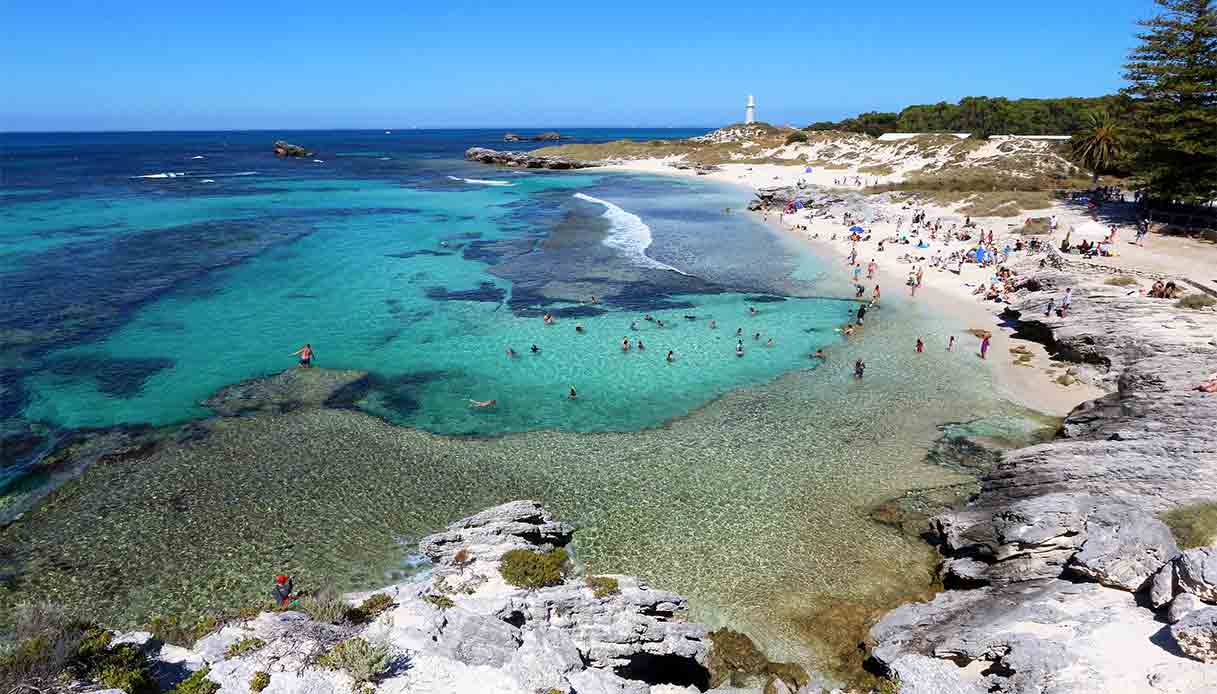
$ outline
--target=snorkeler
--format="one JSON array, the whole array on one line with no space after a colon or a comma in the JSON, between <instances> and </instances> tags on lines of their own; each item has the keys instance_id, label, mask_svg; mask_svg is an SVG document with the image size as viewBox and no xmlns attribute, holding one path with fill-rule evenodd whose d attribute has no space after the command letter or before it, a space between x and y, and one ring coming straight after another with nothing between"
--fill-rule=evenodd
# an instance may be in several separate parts
<instances>
[{"instance_id":1,"label":"snorkeler","mask_svg":"<svg viewBox=\"0 0 1217 694\"><path fill-rule=\"evenodd\" d=\"M497 400L493 399L485 401L481 401L472 399L469 399L469 401L474 407L481 408L491 407L497 404Z\"/></svg>"},{"instance_id":2,"label":"snorkeler","mask_svg":"<svg viewBox=\"0 0 1217 694\"><path fill-rule=\"evenodd\" d=\"M530 349L532 353L536 354L540 352L540 348L535 344L533 344Z\"/></svg>"},{"instance_id":3,"label":"snorkeler","mask_svg":"<svg viewBox=\"0 0 1217 694\"><path fill-rule=\"evenodd\" d=\"M575 387L571 386L569 390L569 393L568 398L572 400L577 398L577 393Z\"/></svg>"}]
</instances>

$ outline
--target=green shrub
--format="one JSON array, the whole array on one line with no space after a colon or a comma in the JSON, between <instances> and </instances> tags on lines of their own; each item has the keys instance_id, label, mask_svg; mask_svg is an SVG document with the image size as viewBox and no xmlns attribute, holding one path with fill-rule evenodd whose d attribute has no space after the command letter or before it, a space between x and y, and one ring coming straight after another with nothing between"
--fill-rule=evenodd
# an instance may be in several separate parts
<instances>
[{"instance_id":1,"label":"green shrub","mask_svg":"<svg viewBox=\"0 0 1217 694\"><path fill-rule=\"evenodd\" d=\"M253 637L249 637L230 644L226 651L227 658L233 658L242 656L257 650L265 646L265 642L259 638Z\"/></svg>"},{"instance_id":2,"label":"green shrub","mask_svg":"<svg viewBox=\"0 0 1217 694\"><path fill-rule=\"evenodd\" d=\"M151 673L148 661L134 646L126 644L106 653L100 657L96 677L105 687L121 689L128 694L159 694L159 686Z\"/></svg>"},{"instance_id":3,"label":"green shrub","mask_svg":"<svg viewBox=\"0 0 1217 694\"><path fill-rule=\"evenodd\" d=\"M455 607L455 603L451 599L444 595L428 594L422 598L441 610L448 609Z\"/></svg>"},{"instance_id":4,"label":"green shrub","mask_svg":"<svg viewBox=\"0 0 1217 694\"><path fill-rule=\"evenodd\" d=\"M1194 293L1183 297L1175 304L1181 308L1196 310L1217 305L1217 300L1207 294L1199 293Z\"/></svg>"},{"instance_id":5,"label":"green shrub","mask_svg":"<svg viewBox=\"0 0 1217 694\"><path fill-rule=\"evenodd\" d=\"M249 684L250 691L256 693L263 691L270 683L271 678L269 674L263 671L259 671L254 673Z\"/></svg>"},{"instance_id":6,"label":"green shrub","mask_svg":"<svg viewBox=\"0 0 1217 694\"><path fill-rule=\"evenodd\" d=\"M372 682L386 671L389 665L390 651L386 644L373 644L362 638L352 638L339 644L318 659L318 664L326 668L345 671L355 680L356 686Z\"/></svg>"},{"instance_id":7,"label":"green shrub","mask_svg":"<svg viewBox=\"0 0 1217 694\"><path fill-rule=\"evenodd\" d=\"M383 593L377 593L368 597L358 606L347 610L346 619L353 624L361 624L374 619L393 605L393 599L390 595Z\"/></svg>"},{"instance_id":8,"label":"green shrub","mask_svg":"<svg viewBox=\"0 0 1217 694\"><path fill-rule=\"evenodd\" d=\"M299 607L308 614L316 621L329 624L336 624L345 620L350 607L339 596L338 592L333 587L328 587L319 591L314 595L305 596L299 600Z\"/></svg>"},{"instance_id":9,"label":"green shrub","mask_svg":"<svg viewBox=\"0 0 1217 694\"><path fill-rule=\"evenodd\" d=\"M511 550L504 554L501 561L500 572L506 582L514 586L526 588L537 588L561 584L564 577L568 555L564 549L559 548L547 553L542 553L523 549Z\"/></svg>"},{"instance_id":10,"label":"green shrub","mask_svg":"<svg viewBox=\"0 0 1217 694\"><path fill-rule=\"evenodd\" d=\"M1113 286L1133 286L1138 284L1138 281L1135 277L1126 275L1108 277L1104 282L1105 284Z\"/></svg>"},{"instance_id":11,"label":"green shrub","mask_svg":"<svg viewBox=\"0 0 1217 694\"><path fill-rule=\"evenodd\" d=\"M154 638L166 643L190 647L201 638L219 629L223 624L223 620L216 616L212 615L203 617L193 622L186 622L175 616L165 617L155 616L145 625L144 629L152 634Z\"/></svg>"},{"instance_id":12,"label":"green shrub","mask_svg":"<svg viewBox=\"0 0 1217 694\"><path fill-rule=\"evenodd\" d=\"M214 694L221 688L218 684L206 678L210 668L205 667L192 673L190 677L180 683L173 692L177 694Z\"/></svg>"},{"instance_id":13,"label":"green shrub","mask_svg":"<svg viewBox=\"0 0 1217 694\"><path fill-rule=\"evenodd\" d=\"M794 131L787 135L785 139L785 144L789 145L792 144L806 142L808 141L808 136L803 131Z\"/></svg>"},{"instance_id":14,"label":"green shrub","mask_svg":"<svg viewBox=\"0 0 1217 694\"><path fill-rule=\"evenodd\" d=\"M586 579L587 585L592 589L593 593L596 598L602 598L619 593L619 585L617 580L611 577L593 576Z\"/></svg>"}]
</instances>

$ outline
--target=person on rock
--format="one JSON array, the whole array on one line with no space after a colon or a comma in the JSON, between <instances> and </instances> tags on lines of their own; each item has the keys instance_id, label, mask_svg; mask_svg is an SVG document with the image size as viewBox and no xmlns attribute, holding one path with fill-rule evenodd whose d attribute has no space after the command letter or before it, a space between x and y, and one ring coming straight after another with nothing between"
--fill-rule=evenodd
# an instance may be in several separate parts
<instances>
[{"instance_id":1,"label":"person on rock","mask_svg":"<svg viewBox=\"0 0 1217 694\"><path fill-rule=\"evenodd\" d=\"M301 348L291 354L294 356L299 356L299 367L304 368L310 368L313 357L313 349L311 348L311 344L307 343Z\"/></svg>"},{"instance_id":2,"label":"person on rock","mask_svg":"<svg viewBox=\"0 0 1217 694\"><path fill-rule=\"evenodd\" d=\"M275 577L275 584L271 592L272 597L277 605L282 606L289 606L296 596L293 593L293 582L289 575L279 575Z\"/></svg>"}]
</instances>

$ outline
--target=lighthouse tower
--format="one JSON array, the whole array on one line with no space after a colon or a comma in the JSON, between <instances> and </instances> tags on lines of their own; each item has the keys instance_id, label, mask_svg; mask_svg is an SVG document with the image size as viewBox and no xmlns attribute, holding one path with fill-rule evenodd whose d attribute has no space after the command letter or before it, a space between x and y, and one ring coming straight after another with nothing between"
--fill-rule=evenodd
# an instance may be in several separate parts
<instances>
[{"instance_id":1,"label":"lighthouse tower","mask_svg":"<svg viewBox=\"0 0 1217 694\"><path fill-rule=\"evenodd\" d=\"M755 122L755 100L753 95L749 95L747 99L745 118L745 124L751 124Z\"/></svg>"}]
</instances>

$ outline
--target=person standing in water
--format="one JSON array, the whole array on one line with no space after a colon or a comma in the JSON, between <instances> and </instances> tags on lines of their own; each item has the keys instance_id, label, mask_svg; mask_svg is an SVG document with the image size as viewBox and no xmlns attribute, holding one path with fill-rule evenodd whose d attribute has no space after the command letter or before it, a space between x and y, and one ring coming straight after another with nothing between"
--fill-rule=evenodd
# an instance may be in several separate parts
<instances>
[{"instance_id":1,"label":"person standing in water","mask_svg":"<svg viewBox=\"0 0 1217 694\"><path fill-rule=\"evenodd\" d=\"M630 349L630 341L628 336L624 336L622 342L622 348L623 352L628 352Z\"/></svg>"},{"instance_id":2,"label":"person standing in water","mask_svg":"<svg viewBox=\"0 0 1217 694\"><path fill-rule=\"evenodd\" d=\"M955 336L950 336L946 350L949 352L953 351L953 347L955 343Z\"/></svg>"},{"instance_id":3,"label":"person standing in water","mask_svg":"<svg viewBox=\"0 0 1217 694\"><path fill-rule=\"evenodd\" d=\"M981 341L980 348L980 356L983 360L987 358L987 352L989 348L990 344L991 337L989 333L984 333Z\"/></svg>"},{"instance_id":4,"label":"person standing in water","mask_svg":"<svg viewBox=\"0 0 1217 694\"><path fill-rule=\"evenodd\" d=\"M568 398L572 400L577 399L577 393L575 387L571 385L569 392Z\"/></svg>"},{"instance_id":5,"label":"person standing in water","mask_svg":"<svg viewBox=\"0 0 1217 694\"><path fill-rule=\"evenodd\" d=\"M310 343L306 343L302 348L292 353L293 356L299 356L299 368L310 368L313 357L313 350Z\"/></svg>"},{"instance_id":6,"label":"person standing in water","mask_svg":"<svg viewBox=\"0 0 1217 694\"><path fill-rule=\"evenodd\" d=\"M862 379L864 374L865 366L865 362L860 358L856 360L854 367L854 375L856 379Z\"/></svg>"},{"instance_id":7,"label":"person standing in water","mask_svg":"<svg viewBox=\"0 0 1217 694\"><path fill-rule=\"evenodd\" d=\"M916 341L915 348L916 353L924 353L924 344L922 338L918 337Z\"/></svg>"}]
</instances>

